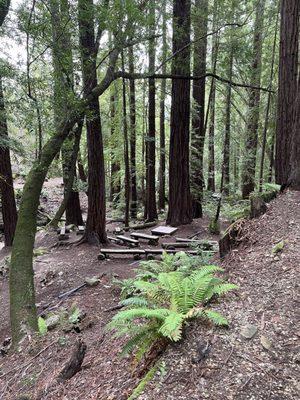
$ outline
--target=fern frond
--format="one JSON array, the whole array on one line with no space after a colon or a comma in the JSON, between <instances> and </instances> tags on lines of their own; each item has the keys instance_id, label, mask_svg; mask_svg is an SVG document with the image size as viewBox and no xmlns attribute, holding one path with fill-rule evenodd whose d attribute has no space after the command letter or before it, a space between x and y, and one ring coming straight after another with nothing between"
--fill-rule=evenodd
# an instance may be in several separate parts
<instances>
[{"instance_id":1,"label":"fern frond","mask_svg":"<svg viewBox=\"0 0 300 400\"><path fill-rule=\"evenodd\" d=\"M216 285L214 288L214 293L220 295L224 294L232 290L238 289L238 286L235 284L228 283L224 283L222 284Z\"/></svg>"},{"instance_id":2,"label":"fern frond","mask_svg":"<svg viewBox=\"0 0 300 400\"><path fill-rule=\"evenodd\" d=\"M203 315L210 320L215 324L221 326L228 326L228 322L226 318L224 317L219 313L215 311L206 309L206 310L203 311Z\"/></svg>"},{"instance_id":3,"label":"fern frond","mask_svg":"<svg viewBox=\"0 0 300 400\"><path fill-rule=\"evenodd\" d=\"M195 275L198 277L203 277L209 274L212 274L216 272L222 272L223 270L222 268L215 265L207 265L202 267L199 270L195 271L193 275Z\"/></svg>"},{"instance_id":4,"label":"fern frond","mask_svg":"<svg viewBox=\"0 0 300 400\"><path fill-rule=\"evenodd\" d=\"M115 321L115 322L122 321L131 321L139 318L143 318L150 319L155 318L159 320L164 320L169 313L170 312L168 309L160 308L155 309L141 308L136 308L134 309L130 309L122 311L118 313L113 317L112 322Z\"/></svg>"},{"instance_id":5,"label":"fern frond","mask_svg":"<svg viewBox=\"0 0 300 400\"><path fill-rule=\"evenodd\" d=\"M146 307L148 306L148 302L147 299L141 296L132 296L134 297L130 297L121 301L121 305L128 307Z\"/></svg>"},{"instance_id":6,"label":"fern frond","mask_svg":"<svg viewBox=\"0 0 300 400\"><path fill-rule=\"evenodd\" d=\"M175 342L180 340L182 336L182 327L184 319L184 315L180 313L174 312L170 312L168 316L166 317L164 322L160 328L159 331L164 337L166 337Z\"/></svg>"},{"instance_id":7,"label":"fern frond","mask_svg":"<svg viewBox=\"0 0 300 400\"><path fill-rule=\"evenodd\" d=\"M141 326L140 326L138 331L128 340L122 349L122 351L120 354L121 358L122 357L130 353L137 347L141 348L142 347L144 348L144 352L147 351L146 347L148 347L143 344L147 343L149 349L150 343L152 343L154 338L153 335L153 327L150 327L148 323L147 325Z\"/></svg>"}]
</instances>

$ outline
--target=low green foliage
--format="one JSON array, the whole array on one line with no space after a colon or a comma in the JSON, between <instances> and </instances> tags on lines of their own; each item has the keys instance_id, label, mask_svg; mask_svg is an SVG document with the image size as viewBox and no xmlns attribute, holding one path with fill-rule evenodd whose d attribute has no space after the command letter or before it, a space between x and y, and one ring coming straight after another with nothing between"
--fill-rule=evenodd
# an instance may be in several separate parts
<instances>
[{"instance_id":1,"label":"low green foliage","mask_svg":"<svg viewBox=\"0 0 300 400\"><path fill-rule=\"evenodd\" d=\"M154 365L141 380L128 399L129 400L133 400L138 399L138 398L142 393L144 390L146 386L153 378L155 374L158 370L160 366L160 364L156 365Z\"/></svg>"},{"instance_id":2,"label":"low green foliage","mask_svg":"<svg viewBox=\"0 0 300 400\"><path fill-rule=\"evenodd\" d=\"M38 328L39 332L41 335L45 335L46 334L48 330L46 322L44 318L40 317L38 319Z\"/></svg>"},{"instance_id":3,"label":"low green foliage","mask_svg":"<svg viewBox=\"0 0 300 400\"><path fill-rule=\"evenodd\" d=\"M283 240L281 241L275 245L272 249L272 253L275 255L279 253L284 249L286 242Z\"/></svg>"},{"instance_id":4,"label":"low green foliage","mask_svg":"<svg viewBox=\"0 0 300 400\"><path fill-rule=\"evenodd\" d=\"M214 219L212 219L209 224L208 229L210 233L215 234L220 234L220 225L219 221L217 221Z\"/></svg>"},{"instance_id":5,"label":"low green foliage","mask_svg":"<svg viewBox=\"0 0 300 400\"><path fill-rule=\"evenodd\" d=\"M126 354L138 349L137 358L141 358L155 340L163 338L167 339L171 342L176 342L181 339L185 325L189 320L197 318L208 320L217 325L228 325L227 320L221 314L206 307L212 298L223 294L236 288L236 285L224 282L214 274L223 270L219 267L214 265L203 266L197 268L189 255L183 253L178 256L164 254L162 262L153 261L143 263L138 271L137 278L133 281L134 295L123 300L122 303L126 308L115 315L106 328L115 331L116 336L128 335L129 339L123 349L122 354ZM184 258L187 262L187 266L182 264Z\"/></svg>"}]
</instances>

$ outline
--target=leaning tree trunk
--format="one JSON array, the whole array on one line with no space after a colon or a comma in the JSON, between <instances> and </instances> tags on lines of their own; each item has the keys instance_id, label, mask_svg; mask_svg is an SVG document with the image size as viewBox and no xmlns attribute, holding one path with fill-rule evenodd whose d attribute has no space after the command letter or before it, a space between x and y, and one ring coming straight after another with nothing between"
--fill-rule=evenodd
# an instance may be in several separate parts
<instances>
[{"instance_id":1,"label":"leaning tree trunk","mask_svg":"<svg viewBox=\"0 0 300 400\"><path fill-rule=\"evenodd\" d=\"M250 193L255 189L255 176L257 151L258 133L259 118L260 98L260 90L250 89L249 106L246 139L245 147L246 151L243 168L242 189L242 195L244 199L249 197ZM253 58L251 72L251 84L256 87L260 86L262 62L262 38L264 18L265 0L259 0L257 4L254 30L253 47Z\"/></svg>"},{"instance_id":2,"label":"leaning tree trunk","mask_svg":"<svg viewBox=\"0 0 300 400\"><path fill-rule=\"evenodd\" d=\"M9 146L7 142L8 136L6 113L4 101L4 96L2 84L2 78L0 75L0 193L1 205L4 228L4 242L6 246L12 246L17 220L17 213L14 190Z\"/></svg>"},{"instance_id":3,"label":"leaning tree trunk","mask_svg":"<svg viewBox=\"0 0 300 400\"><path fill-rule=\"evenodd\" d=\"M166 87L166 81L164 78L161 82L160 101L160 144L159 151L160 149L159 170L159 193L158 206L160 210L165 210L165 201L166 195L165 191L166 173L166 160L165 137L165 109ZM167 27L166 4L166 0L164 0L162 7L162 16L163 20L162 25L162 60L163 64L162 69L162 74L167 74L166 65L165 61L167 56Z\"/></svg>"},{"instance_id":4,"label":"leaning tree trunk","mask_svg":"<svg viewBox=\"0 0 300 400\"><path fill-rule=\"evenodd\" d=\"M98 98L94 98L88 105L86 122L88 154L88 213L85 234L85 239L91 243L104 243L107 241L106 230L106 210L105 187L105 172L103 146L102 131L100 113L100 107ZM97 74L95 48L94 16L93 0L78 0L78 15L79 29L80 45L84 91L85 95L89 93L97 86Z\"/></svg>"},{"instance_id":5,"label":"leaning tree trunk","mask_svg":"<svg viewBox=\"0 0 300 400\"><path fill-rule=\"evenodd\" d=\"M290 172L290 156L293 144L291 139L293 130L293 125L294 105L296 97L298 70L299 27L299 22L300 4L299 0L285 0L281 2L281 20L280 43L279 66L278 97L277 115L276 138L275 175L276 183L283 185L287 183Z\"/></svg>"},{"instance_id":6,"label":"leaning tree trunk","mask_svg":"<svg viewBox=\"0 0 300 400\"><path fill-rule=\"evenodd\" d=\"M151 222L157 219L156 197L155 172L156 153L155 142L155 79L151 78L148 81L149 85L148 98L148 136L146 140L146 144L147 148L146 152L147 172L146 182L147 186L146 191L146 213L145 213L147 221ZM149 41L149 74L153 74L155 71L155 39L151 38ZM149 15L150 21L149 25L150 27L149 31L151 36L155 34L155 1L153 0L150 4Z\"/></svg>"},{"instance_id":7,"label":"leaning tree trunk","mask_svg":"<svg viewBox=\"0 0 300 400\"><path fill-rule=\"evenodd\" d=\"M69 12L69 5L68 0L50 0L51 11L52 33L53 40L52 51L52 55L54 71L54 120L56 129L58 129L61 121L64 118L71 106L73 98L73 63L71 43L71 35L67 23L70 17ZM71 162L75 138L71 135L64 143L62 150L62 163L64 187L64 196L69 198L62 203L65 205L66 219L66 224L82 225L83 223L78 192L73 191L73 187L69 185L69 181L74 181L74 174L76 174L76 168L73 168L72 161Z\"/></svg>"},{"instance_id":8,"label":"leaning tree trunk","mask_svg":"<svg viewBox=\"0 0 300 400\"><path fill-rule=\"evenodd\" d=\"M172 84L171 115L171 124L169 162L169 208L168 212L167 223L174 226L191 223L192 219L191 197L190 192L189 157L189 132L190 110L190 84L189 80L183 79L173 79ZM173 54L184 47L186 48L177 54L172 61L172 75L190 76L190 49L188 45L190 42L190 14L191 4L190 0L174 0L173 5Z\"/></svg>"},{"instance_id":9,"label":"leaning tree trunk","mask_svg":"<svg viewBox=\"0 0 300 400\"><path fill-rule=\"evenodd\" d=\"M135 88L135 81L131 79L129 83L130 97L129 96L130 104L130 164L131 196L130 195L131 200L130 209L132 218L137 218L137 187L136 164L136 111ZM128 48L129 62L129 72L134 74L134 57L133 48L132 46Z\"/></svg>"},{"instance_id":10,"label":"leaning tree trunk","mask_svg":"<svg viewBox=\"0 0 300 400\"><path fill-rule=\"evenodd\" d=\"M193 217L198 218L202 217L202 202L204 181L203 164L204 151L205 131L205 78L193 81L193 97L195 110L192 120L191 154L191 187L192 197ZM207 28L208 0L195 0L194 33L195 38L194 51L194 65L193 76L204 76L206 72L207 32ZM203 40L199 40L202 36Z\"/></svg>"}]
</instances>

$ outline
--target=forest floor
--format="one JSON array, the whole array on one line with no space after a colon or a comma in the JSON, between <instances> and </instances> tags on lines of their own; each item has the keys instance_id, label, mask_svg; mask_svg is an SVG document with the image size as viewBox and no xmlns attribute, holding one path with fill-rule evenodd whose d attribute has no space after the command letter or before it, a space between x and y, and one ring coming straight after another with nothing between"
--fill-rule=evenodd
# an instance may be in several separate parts
<instances>
[{"instance_id":1,"label":"forest floor","mask_svg":"<svg viewBox=\"0 0 300 400\"><path fill-rule=\"evenodd\" d=\"M230 282L237 283L240 288L235 295L229 295L216 307L231 321L227 330L194 323L188 327L185 339L180 343L168 347L161 360L161 368L139 399L149 400L172 399L255 399L289 400L299 398L300 357L299 296L300 234L300 193L286 193L270 203L267 213L258 219L249 221L243 243L223 260L216 260L225 270ZM57 241L57 233L41 231L37 233L36 247L48 247L48 252L35 258L34 264L38 311L45 314L51 307L51 312L61 316L59 325L44 336L34 337L22 343L20 353L0 356L0 400L16 400L20 395L28 395L28 399L125 400L140 380L131 356L121 360L118 354L125 339L117 339L104 329L116 311L108 311L119 303L119 291L112 282L113 277L121 279L133 276L137 262L125 257L102 261L96 260L100 249L85 244L78 246L53 247ZM70 357L75 342L80 336L88 346L82 370L66 383L58 383L56 379L62 368ZM9 336L8 277L0 277L0 345ZM195 220L190 226L180 227L177 235L185 237L202 229L201 237L212 238L207 232L208 220ZM100 283L94 287L85 287L63 301L57 296L82 284L86 277L100 276ZM77 328L70 331L63 315L76 307L86 315ZM286 240L283 250L277 255L272 254L273 247L281 240ZM199 351L205 345L211 347L207 359L199 360ZM242 336L249 327L258 330L252 339L246 339ZM110 224L107 229L112 230L114 225ZM6 255L2 250L0 258ZM55 194L60 197L60 189ZM173 241L169 237L163 241Z\"/></svg>"}]
</instances>

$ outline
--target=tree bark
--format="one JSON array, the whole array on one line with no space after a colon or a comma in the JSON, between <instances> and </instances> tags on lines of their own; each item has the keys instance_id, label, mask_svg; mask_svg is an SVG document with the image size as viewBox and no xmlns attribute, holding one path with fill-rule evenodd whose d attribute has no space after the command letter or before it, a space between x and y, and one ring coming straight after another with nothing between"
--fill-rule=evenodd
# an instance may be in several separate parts
<instances>
[{"instance_id":1,"label":"tree bark","mask_svg":"<svg viewBox=\"0 0 300 400\"><path fill-rule=\"evenodd\" d=\"M292 149L292 142L291 140L293 129L294 104L296 97L298 70L299 25L300 2L297 0L283 0L281 3L281 25L280 34L279 69L278 94L276 137L275 174L276 183L283 185L287 183L290 172L290 156Z\"/></svg>"},{"instance_id":2,"label":"tree bark","mask_svg":"<svg viewBox=\"0 0 300 400\"><path fill-rule=\"evenodd\" d=\"M116 121L115 119L116 115L116 100L117 102L116 94L116 90L113 86L111 90L110 101L110 116L111 128L110 132L111 138L111 160L110 183L110 201L112 201L114 206L118 205L121 190L120 175L120 164L116 150L116 140L115 135L116 131L115 127Z\"/></svg>"},{"instance_id":3,"label":"tree bark","mask_svg":"<svg viewBox=\"0 0 300 400\"><path fill-rule=\"evenodd\" d=\"M165 210L165 204L166 192L165 188L166 176L166 159L165 136L165 109L166 87L166 80L162 80L161 84L160 99L160 148L159 171L159 193L158 206L160 210ZM162 61L163 63L167 56L167 33L166 0L163 0L162 11L162 16L163 20L162 23ZM162 67L162 73L165 74L166 72L166 63L164 63Z\"/></svg>"},{"instance_id":4,"label":"tree bark","mask_svg":"<svg viewBox=\"0 0 300 400\"><path fill-rule=\"evenodd\" d=\"M125 213L124 222L125 226L129 226L129 222L130 200L130 163L129 159L128 136L127 114L126 95L126 83L124 77L122 80L122 89L123 111L123 133L124 153L125 175L124 187L125 189ZM124 55L122 51L122 69L124 72Z\"/></svg>"},{"instance_id":5,"label":"tree bark","mask_svg":"<svg viewBox=\"0 0 300 400\"><path fill-rule=\"evenodd\" d=\"M178 79L173 79L172 84L171 115L171 124L169 160L169 208L168 212L167 223L174 226L191 223L192 219L192 213L190 189L189 162L189 132L190 110L190 84L188 80ZM173 5L173 54L185 46L190 42L190 11L191 5L190 0L174 0ZM190 75L190 50L187 46L185 50L177 54L172 61L172 74L179 74Z\"/></svg>"},{"instance_id":6,"label":"tree bark","mask_svg":"<svg viewBox=\"0 0 300 400\"><path fill-rule=\"evenodd\" d=\"M256 160L257 153L258 131L260 107L260 91L252 90L250 88L249 104L247 128L245 148L246 152L243 168L242 189L242 195L244 199L249 197L250 193L255 189L255 182ZM260 85L261 78L262 58L262 39L264 19L265 0L259 0L257 4L254 30L253 45L253 58L251 72L251 83L253 86Z\"/></svg>"},{"instance_id":7,"label":"tree bark","mask_svg":"<svg viewBox=\"0 0 300 400\"><path fill-rule=\"evenodd\" d=\"M88 105L86 122L88 154L88 213L85 232L85 239L91 243L104 243L107 241L105 220L106 216L105 181L105 173L103 147L102 131L100 113L100 107L98 97L95 97ZM93 0L78 0L78 16L80 45L84 92L87 96L97 85L97 75L95 51L94 13L93 4Z\"/></svg>"},{"instance_id":8,"label":"tree bark","mask_svg":"<svg viewBox=\"0 0 300 400\"><path fill-rule=\"evenodd\" d=\"M12 246L14 236L17 220L17 211L14 190L10 154L8 143L0 144L0 185L1 205L4 228L4 240L5 246ZM0 75L0 142L2 138L6 142L8 139L8 133L3 89L2 84L2 78Z\"/></svg>"},{"instance_id":9,"label":"tree bark","mask_svg":"<svg viewBox=\"0 0 300 400\"><path fill-rule=\"evenodd\" d=\"M209 100L209 109L210 113L209 120L209 140L208 149L209 153L208 168L208 174L207 189L210 191L215 192L216 189L215 184L215 121L215 114L216 92L216 82L213 77L211 81L211 86ZM219 38L217 34L212 37L212 43L211 66L212 70L214 74L216 74L217 68L218 48ZM216 29L217 17L217 11L218 13L217 5L217 0L214 0L213 9L213 25L212 30L214 31Z\"/></svg>"},{"instance_id":10,"label":"tree bark","mask_svg":"<svg viewBox=\"0 0 300 400\"><path fill-rule=\"evenodd\" d=\"M129 85L130 95L129 100L130 98L130 168L131 190L131 194L130 198L131 200L130 209L132 218L137 218L137 187L136 164L136 115L135 84L135 80L130 80ZM129 72L134 74L134 57L133 48L132 46L128 48L129 64Z\"/></svg>"},{"instance_id":11,"label":"tree bark","mask_svg":"<svg viewBox=\"0 0 300 400\"><path fill-rule=\"evenodd\" d=\"M299 78L297 92L297 96L295 101L294 112L293 124L292 139L292 148L290 164L291 166L289 180L289 184L292 189L300 191L300 75Z\"/></svg>"},{"instance_id":12,"label":"tree bark","mask_svg":"<svg viewBox=\"0 0 300 400\"><path fill-rule=\"evenodd\" d=\"M194 111L192 121L191 150L191 187L192 197L193 217L198 218L202 217L202 202L204 182L203 162L204 152L205 130L205 77L201 80L197 81L193 81L193 91ZM194 10L195 10L194 23L194 36L196 40L204 36L204 39L195 41L194 48L194 58L193 75L204 76L206 72L207 32L208 26L207 27L208 0L196 0Z\"/></svg>"},{"instance_id":13,"label":"tree bark","mask_svg":"<svg viewBox=\"0 0 300 400\"><path fill-rule=\"evenodd\" d=\"M271 105L272 93L270 92L269 91L268 96L266 110L264 125L263 133L262 150L260 167L259 186L259 190L261 193L263 182L265 153L267 140L267 135L269 123L269 117ZM273 85L274 69L276 52L277 40L277 36L279 17L279 11L277 11L276 21L275 28L275 32L272 53L272 59L271 64L270 79L269 86L271 90Z\"/></svg>"},{"instance_id":14,"label":"tree bark","mask_svg":"<svg viewBox=\"0 0 300 400\"><path fill-rule=\"evenodd\" d=\"M230 150L231 128L231 107L232 89L231 85L227 85L226 103L225 126L225 134L223 152L223 192L226 196L229 194L230 174ZM232 43L231 44L229 59L228 74L228 79L232 81L233 69L233 65L234 49ZM232 42L232 35L230 39Z\"/></svg>"},{"instance_id":15,"label":"tree bark","mask_svg":"<svg viewBox=\"0 0 300 400\"><path fill-rule=\"evenodd\" d=\"M155 161L156 163L155 122L156 115L155 110L155 79L151 78L148 81L148 136L146 139L146 147L147 177L146 182L147 186L146 191L146 220L150 222L154 221L158 218L156 206L156 190ZM149 40L149 75L155 72L155 38ZM150 36L154 35L155 31L155 2L154 0L150 3L149 14L149 28Z\"/></svg>"}]
</instances>

